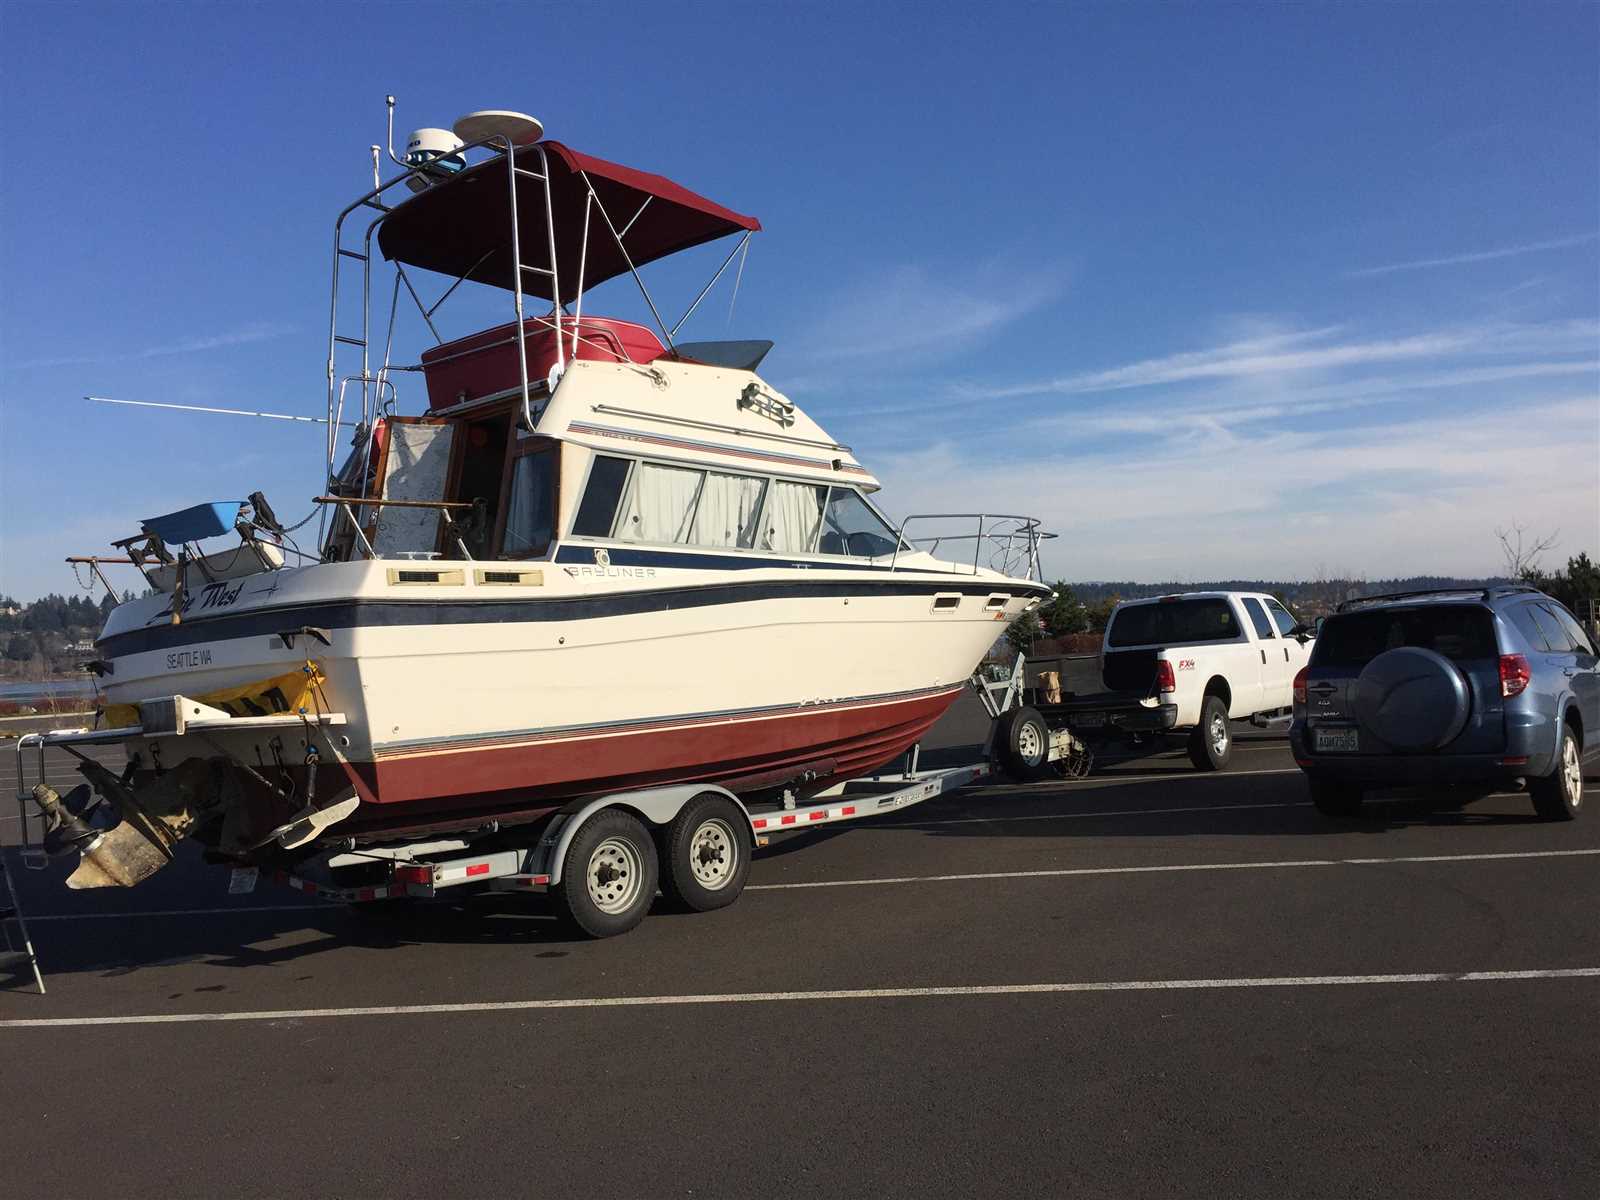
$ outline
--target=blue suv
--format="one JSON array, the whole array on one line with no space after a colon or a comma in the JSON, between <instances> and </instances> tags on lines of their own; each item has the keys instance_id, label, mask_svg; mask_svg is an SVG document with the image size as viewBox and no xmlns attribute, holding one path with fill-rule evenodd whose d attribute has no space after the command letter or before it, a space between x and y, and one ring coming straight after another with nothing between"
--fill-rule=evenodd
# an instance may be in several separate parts
<instances>
[{"instance_id":1,"label":"blue suv","mask_svg":"<svg viewBox=\"0 0 1600 1200\"><path fill-rule=\"evenodd\" d=\"M1582 810L1585 762L1600 751L1600 658L1591 636L1559 602L1531 587L1510 586L1464 591L1404 593L1351 600L1323 622L1307 666L1295 678L1290 742L1296 761L1307 775L1314 804L1326 815L1357 816L1369 789L1453 784L1492 790L1523 778L1537 814L1551 820L1571 820Z\"/></svg>"}]
</instances>

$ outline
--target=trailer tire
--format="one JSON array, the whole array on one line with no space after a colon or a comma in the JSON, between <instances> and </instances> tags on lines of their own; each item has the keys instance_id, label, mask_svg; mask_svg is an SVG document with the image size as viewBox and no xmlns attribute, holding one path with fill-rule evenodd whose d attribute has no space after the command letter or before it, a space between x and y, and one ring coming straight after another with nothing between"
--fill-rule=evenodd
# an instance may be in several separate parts
<instances>
[{"instance_id":1,"label":"trailer tire","mask_svg":"<svg viewBox=\"0 0 1600 1200\"><path fill-rule=\"evenodd\" d=\"M661 834L661 891L673 906L696 912L705 912L729 906L737 900L745 885L751 864L750 819L738 804L719 794L707 793L690 800Z\"/></svg>"},{"instance_id":2,"label":"trailer tire","mask_svg":"<svg viewBox=\"0 0 1600 1200\"><path fill-rule=\"evenodd\" d=\"M617 809L601 809L584 823L570 844L563 863L562 879L555 891L556 910L563 921L590 937L601 938L622 934L638 926L653 904L659 871L655 843L643 824L631 814Z\"/></svg>"},{"instance_id":3,"label":"trailer tire","mask_svg":"<svg viewBox=\"0 0 1600 1200\"><path fill-rule=\"evenodd\" d=\"M1040 778L1048 766L1050 731L1044 719L1036 709L1025 705L1004 713L998 720L996 732L997 753L1002 766L1014 779L1025 782Z\"/></svg>"},{"instance_id":4,"label":"trailer tire","mask_svg":"<svg viewBox=\"0 0 1600 1200\"><path fill-rule=\"evenodd\" d=\"M1199 721L1189 736L1188 754L1195 768L1205 771L1222 770L1227 766L1231 756L1233 741L1228 725L1228 711L1226 703L1216 693L1209 693L1204 697Z\"/></svg>"}]
</instances>

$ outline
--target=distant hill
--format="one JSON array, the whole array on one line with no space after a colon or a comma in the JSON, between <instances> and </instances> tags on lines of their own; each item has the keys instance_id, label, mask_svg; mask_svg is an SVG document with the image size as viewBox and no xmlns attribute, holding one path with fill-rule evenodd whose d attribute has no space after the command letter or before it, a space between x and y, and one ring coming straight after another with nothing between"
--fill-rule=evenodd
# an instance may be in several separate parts
<instances>
[{"instance_id":1,"label":"distant hill","mask_svg":"<svg viewBox=\"0 0 1600 1200\"><path fill-rule=\"evenodd\" d=\"M1475 588L1514 582L1506 577L1470 578L1419 576L1400 579L1362 580L1332 579L1306 580L1271 580L1249 579L1147 583L1124 581L1090 581L1069 583L1078 600L1090 608L1114 599L1130 599L1194 591L1252 591L1276 595L1305 617L1323 616L1339 603L1357 596L1439 588Z\"/></svg>"}]
</instances>

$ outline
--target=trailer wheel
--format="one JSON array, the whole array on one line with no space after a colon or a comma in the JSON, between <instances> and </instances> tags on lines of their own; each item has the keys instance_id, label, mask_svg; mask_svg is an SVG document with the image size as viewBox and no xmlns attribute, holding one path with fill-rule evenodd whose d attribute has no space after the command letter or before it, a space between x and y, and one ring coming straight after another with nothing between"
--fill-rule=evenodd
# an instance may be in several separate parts
<instances>
[{"instance_id":1,"label":"trailer wheel","mask_svg":"<svg viewBox=\"0 0 1600 1200\"><path fill-rule=\"evenodd\" d=\"M656 893L658 868L655 845L643 824L630 814L616 809L604 809L590 817L572 840L563 864L562 880L556 891L557 912L565 921L593 938L616 936L637 926L648 912Z\"/></svg>"},{"instance_id":2,"label":"trailer wheel","mask_svg":"<svg viewBox=\"0 0 1600 1200\"><path fill-rule=\"evenodd\" d=\"M720 795L708 793L689 800L662 834L661 890L672 904L698 913L730 906L743 891L750 867L749 818L737 804Z\"/></svg>"},{"instance_id":3,"label":"trailer wheel","mask_svg":"<svg viewBox=\"0 0 1600 1200\"><path fill-rule=\"evenodd\" d=\"M1006 712L999 719L996 734L997 752L1003 767L1012 777L1020 781L1027 781L1039 778L1048 763L1050 731L1043 717L1034 708L1023 706Z\"/></svg>"}]
</instances>

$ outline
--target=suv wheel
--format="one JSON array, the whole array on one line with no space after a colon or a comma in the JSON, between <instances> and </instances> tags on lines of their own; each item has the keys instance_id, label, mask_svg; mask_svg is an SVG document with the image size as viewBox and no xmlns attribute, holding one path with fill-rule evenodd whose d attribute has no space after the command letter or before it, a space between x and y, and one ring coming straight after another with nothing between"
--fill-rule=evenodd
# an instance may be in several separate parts
<instances>
[{"instance_id":1,"label":"suv wheel","mask_svg":"<svg viewBox=\"0 0 1600 1200\"><path fill-rule=\"evenodd\" d=\"M1561 726L1556 766L1549 775L1528 779L1528 788L1536 814L1547 820L1572 820L1580 814L1583 794L1583 772L1577 738L1571 726L1563 722Z\"/></svg>"},{"instance_id":2,"label":"suv wheel","mask_svg":"<svg viewBox=\"0 0 1600 1200\"><path fill-rule=\"evenodd\" d=\"M1360 815L1364 802L1363 788L1349 783L1312 776L1307 776L1312 803L1325 816L1341 818L1352 818Z\"/></svg>"}]
</instances>

